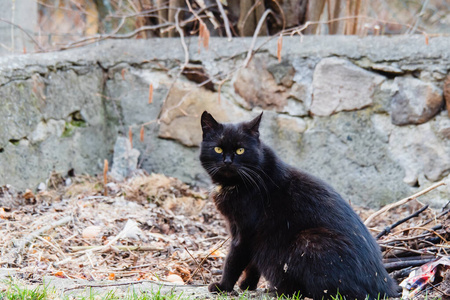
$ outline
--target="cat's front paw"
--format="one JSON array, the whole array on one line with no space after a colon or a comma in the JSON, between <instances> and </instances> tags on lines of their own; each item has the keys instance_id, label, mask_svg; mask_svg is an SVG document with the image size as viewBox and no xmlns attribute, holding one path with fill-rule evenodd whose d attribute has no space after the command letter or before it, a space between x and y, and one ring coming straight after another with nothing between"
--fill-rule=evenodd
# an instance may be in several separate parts
<instances>
[{"instance_id":1,"label":"cat's front paw","mask_svg":"<svg viewBox=\"0 0 450 300\"><path fill-rule=\"evenodd\" d=\"M220 282L217 282L210 284L208 287L209 292L214 293L218 293L218 294L222 293L226 293L230 295L236 296L239 294L235 291L234 291L233 287L227 287L220 283Z\"/></svg>"},{"instance_id":2,"label":"cat's front paw","mask_svg":"<svg viewBox=\"0 0 450 300\"><path fill-rule=\"evenodd\" d=\"M246 278L239 284L239 288L243 291L249 290L248 291L256 290L258 281L255 282L255 280L247 280L247 278Z\"/></svg>"}]
</instances>

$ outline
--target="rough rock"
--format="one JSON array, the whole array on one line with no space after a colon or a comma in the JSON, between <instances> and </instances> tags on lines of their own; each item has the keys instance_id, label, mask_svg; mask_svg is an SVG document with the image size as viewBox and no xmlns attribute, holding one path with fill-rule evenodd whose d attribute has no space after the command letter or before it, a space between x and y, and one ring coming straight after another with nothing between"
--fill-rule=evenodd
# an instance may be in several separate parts
<instances>
[{"instance_id":1,"label":"rough rock","mask_svg":"<svg viewBox=\"0 0 450 300\"><path fill-rule=\"evenodd\" d=\"M292 117L284 115L279 115L277 118L277 124L279 131L283 131L289 134L291 133L296 134L300 134L306 131L307 127L306 123L303 119L299 118Z\"/></svg>"},{"instance_id":2,"label":"rough rock","mask_svg":"<svg viewBox=\"0 0 450 300\"><path fill-rule=\"evenodd\" d=\"M450 73L446 78L444 82L444 86L443 93L446 105L447 112L449 117L450 117Z\"/></svg>"},{"instance_id":3,"label":"rough rock","mask_svg":"<svg viewBox=\"0 0 450 300\"><path fill-rule=\"evenodd\" d=\"M271 73L275 80L275 81L278 85L282 85L288 88L292 86L295 73L295 69L290 63L290 62L285 60L280 63L273 63L269 65L268 64L267 70Z\"/></svg>"},{"instance_id":4,"label":"rough rock","mask_svg":"<svg viewBox=\"0 0 450 300\"><path fill-rule=\"evenodd\" d=\"M261 57L255 57L250 65L246 68L241 69L238 71L234 80L234 87L237 94L245 100L247 109L257 106L267 109L281 110L286 104L287 95L286 91L286 87L277 84L277 82L272 74L267 70L266 63ZM278 80L281 83L283 77Z\"/></svg>"},{"instance_id":5,"label":"rough rock","mask_svg":"<svg viewBox=\"0 0 450 300\"><path fill-rule=\"evenodd\" d=\"M236 106L229 100L225 94L221 94L220 101L217 93L198 88L189 82L184 82L173 88L161 112L161 123L159 131L159 136L163 138L174 139L189 147L200 145L202 138L202 132L200 124L200 117L204 110L209 112L220 122L229 122L245 120L246 118L251 119L248 112Z\"/></svg>"},{"instance_id":6,"label":"rough rock","mask_svg":"<svg viewBox=\"0 0 450 300\"><path fill-rule=\"evenodd\" d=\"M373 101L372 96L375 88L384 81L384 77L370 72L356 66L346 60L332 57L322 59L316 67L313 78L313 100L311 106L311 113L318 116L328 116L341 111L348 111L360 109L371 105Z\"/></svg>"},{"instance_id":7,"label":"rough rock","mask_svg":"<svg viewBox=\"0 0 450 300\"><path fill-rule=\"evenodd\" d=\"M63 133L65 128L65 121L63 120L55 120L51 119L47 122L43 122L43 121L37 124L36 128L31 134L29 138L32 143L35 143L40 142L45 140L51 136L54 135L58 137L62 136Z\"/></svg>"},{"instance_id":8,"label":"rough rock","mask_svg":"<svg viewBox=\"0 0 450 300\"><path fill-rule=\"evenodd\" d=\"M371 67L373 70L380 71L391 74L397 74L395 75L402 74L405 72L398 66L397 62L392 64L375 64L371 65Z\"/></svg>"},{"instance_id":9,"label":"rough rock","mask_svg":"<svg viewBox=\"0 0 450 300\"><path fill-rule=\"evenodd\" d=\"M111 177L118 181L122 181L137 171L138 159L140 155L140 151L136 149L132 148L130 140L124 137L118 137L114 146L114 153L112 167L110 174Z\"/></svg>"},{"instance_id":10,"label":"rough rock","mask_svg":"<svg viewBox=\"0 0 450 300\"><path fill-rule=\"evenodd\" d=\"M404 126L400 127L392 125L389 121L389 117L382 115L374 115L372 119L376 128L381 132L385 132L388 137L389 143L389 153L402 167L404 171L403 181L411 186L421 186L428 181L434 182L440 180L450 172L450 141L439 138L439 130L445 132L448 121L446 114L440 114L434 121L416 126ZM409 134L410 130L414 130L414 134Z\"/></svg>"},{"instance_id":11,"label":"rough rock","mask_svg":"<svg viewBox=\"0 0 450 300\"><path fill-rule=\"evenodd\" d=\"M442 92L438 87L431 83L425 82L415 78L403 77L396 77L394 81L398 87L398 91L392 99L391 106L391 119L393 124L397 125L420 124L426 122L435 116L441 109L443 105L443 99Z\"/></svg>"}]
</instances>

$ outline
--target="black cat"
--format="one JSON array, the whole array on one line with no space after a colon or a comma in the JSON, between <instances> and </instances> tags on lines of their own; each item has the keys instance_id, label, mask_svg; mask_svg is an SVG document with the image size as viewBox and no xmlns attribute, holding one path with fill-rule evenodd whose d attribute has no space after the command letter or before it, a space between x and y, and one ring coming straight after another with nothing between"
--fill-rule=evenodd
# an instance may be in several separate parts
<instances>
[{"instance_id":1,"label":"black cat","mask_svg":"<svg viewBox=\"0 0 450 300\"><path fill-rule=\"evenodd\" d=\"M209 292L231 292L243 271L244 275L239 287L243 290L252 290L256 288L261 275L267 279L272 287L278 294L291 295L297 293L316 299L326 299L340 294L348 299L363 299L368 296L373 299L396 295L397 286L389 276L382 263L380 248L358 216L336 191L322 181L286 164L267 146L259 140L259 126L262 114L251 121L235 124L219 124L206 110L202 115L201 120L203 135L200 158L202 164L218 188L212 194L216 207L225 216L232 238L221 281L209 285Z\"/></svg>"}]
</instances>

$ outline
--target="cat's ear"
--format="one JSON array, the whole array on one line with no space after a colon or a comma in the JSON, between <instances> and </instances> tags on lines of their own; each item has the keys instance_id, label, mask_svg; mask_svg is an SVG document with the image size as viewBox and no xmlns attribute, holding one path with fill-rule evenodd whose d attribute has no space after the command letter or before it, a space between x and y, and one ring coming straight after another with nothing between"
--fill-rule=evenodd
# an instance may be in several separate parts
<instances>
[{"instance_id":1,"label":"cat's ear","mask_svg":"<svg viewBox=\"0 0 450 300\"><path fill-rule=\"evenodd\" d=\"M260 122L262 118L263 112L260 112L262 113L252 120L244 124L244 128L248 131L253 135L255 136L259 136L259 128Z\"/></svg>"},{"instance_id":2,"label":"cat's ear","mask_svg":"<svg viewBox=\"0 0 450 300\"><path fill-rule=\"evenodd\" d=\"M213 117L213 116L206 111L204 111L201 117L201 124L203 133L203 137L204 136L209 133L216 130L220 127L220 125Z\"/></svg>"}]
</instances>

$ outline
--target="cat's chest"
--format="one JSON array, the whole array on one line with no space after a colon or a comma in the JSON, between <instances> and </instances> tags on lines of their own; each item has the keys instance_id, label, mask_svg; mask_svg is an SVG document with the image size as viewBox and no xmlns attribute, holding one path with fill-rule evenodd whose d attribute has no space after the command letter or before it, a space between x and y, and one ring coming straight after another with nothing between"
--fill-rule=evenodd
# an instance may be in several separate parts
<instances>
[{"instance_id":1,"label":"cat's chest","mask_svg":"<svg viewBox=\"0 0 450 300\"><path fill-rule=\"evenodd\" d=\"M217 208L230 222L244 224L255 222L258 217L261 208L255 202L255 195L237 187L239 186L229 186L227 187L216 187L212 193L212 198Z\"/></svg>"}]
</instances>

